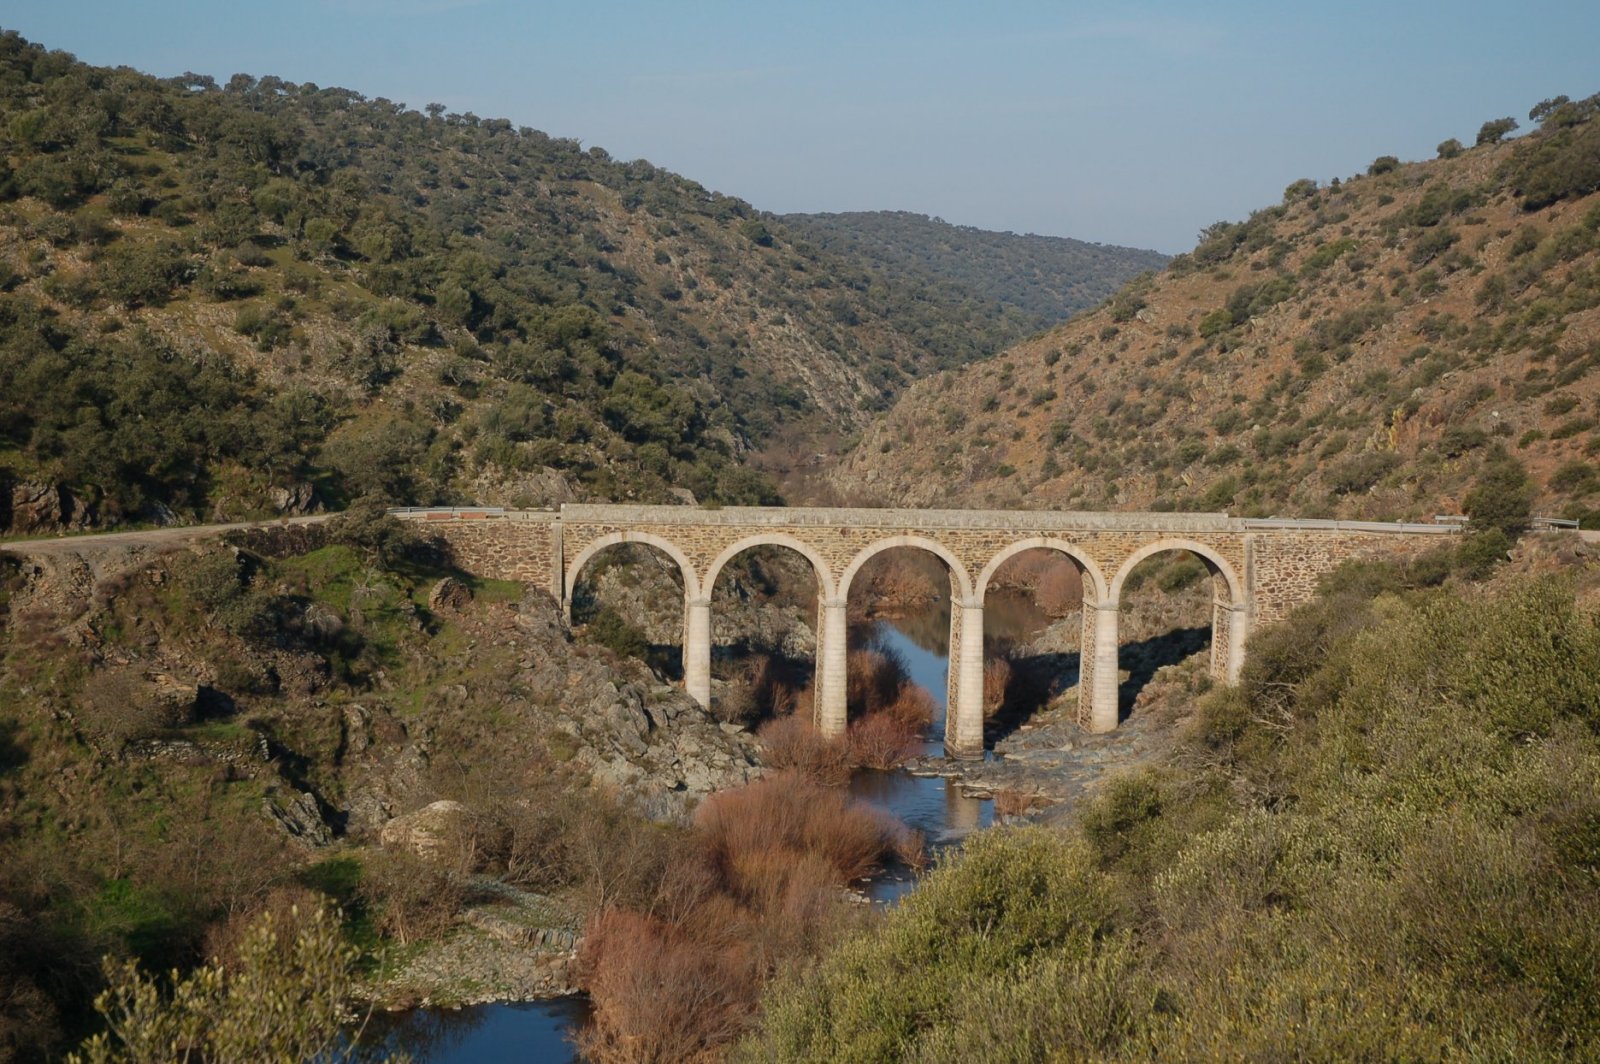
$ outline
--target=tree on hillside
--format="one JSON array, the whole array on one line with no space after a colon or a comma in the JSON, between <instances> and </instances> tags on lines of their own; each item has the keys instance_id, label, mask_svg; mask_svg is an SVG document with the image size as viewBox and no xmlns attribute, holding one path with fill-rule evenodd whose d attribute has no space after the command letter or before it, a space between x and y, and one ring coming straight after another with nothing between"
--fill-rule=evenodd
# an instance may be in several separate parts
<instances>
[{"instance_id":1,"label":"tree on hillside","mask_svg":"<svg viewBox=\"0 0 1600 1064\"><path fill-rule=\"evenodd\" d=\"M1514 538L1529 527L1534 497L1534 487L1523 465L1498 445L1488 457L1474 486L1465 497L1463 507L1470 519L1470 527L1475 532L1497 531L1509 538Z\"/></svg>"},{"instance_id":2,"label":"tree on hillside","mask_svg":"<svg viewBox=\"0 0 1600 1064\"><path fill-rule=\"evenodd\" d=\"M1476 145L1497 144L1501 142L1505 136L1518 128L1518 122L1513 118L1508 116L1503 118L1487 121L1481 126L1475 142Z\"/></svg>"}]
</instances>

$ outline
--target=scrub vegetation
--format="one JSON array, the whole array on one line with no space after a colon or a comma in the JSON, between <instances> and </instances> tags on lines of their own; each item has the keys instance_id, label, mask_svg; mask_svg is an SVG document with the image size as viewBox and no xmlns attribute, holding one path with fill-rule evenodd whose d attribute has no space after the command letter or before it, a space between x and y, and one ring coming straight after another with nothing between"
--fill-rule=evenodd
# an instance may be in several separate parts
<instances>
[{"instance_id":1,"label":"scrub vegetation","mask_svg":"<svg viewBox=\"0 0 1600 1064\"><path fill-rule=\"evenodd\" d=\"M1436 556L1412 564L1350 563L1285 623L1258 633L1241 685L1207 694L1187 735L1163 765L1122 777L1081 810L1070 830L1035 827L989 831L940 864L882 926L856 936L768 992L763 1028L742 1047L747 1060L1193 1059L1302 1057L1308 1059L1588 1058L1600 1050L1594 959L1600 952L1600 668L1600 618L1576 604L1570 580L1517 574L1482 587L1439 585L1449 567Z\"/></svg>"}]
</instances>

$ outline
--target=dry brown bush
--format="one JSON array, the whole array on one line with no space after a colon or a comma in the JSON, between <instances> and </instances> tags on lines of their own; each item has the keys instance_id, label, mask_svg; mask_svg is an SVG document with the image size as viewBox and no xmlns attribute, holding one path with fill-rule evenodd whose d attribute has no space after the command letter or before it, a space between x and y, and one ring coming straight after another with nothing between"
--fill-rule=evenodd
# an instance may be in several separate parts
<instances>
[{"instance_id":1,"label":"dry brown bush","mask_svg":"<svg viewBox=\"0 0 1600 1064\"><path fill-rule=\"evenodd\" d=\"M888 856L921 853L920 839L892 818L794 772L780 772L741 788L710 796L696 813L695 828L711 862L735 896L747 894L752 885L742 881L737 869L749 866L749 853L769 850L821 857L833 869L841 884L863 877Z\"/></svg>"},{"instance_id":2,"label":"dry brown bush","mask_svg":"<svg viewBox=\"0 0 1600 1064\"><path fill-rule=\"evenodd\" d=\"M895 821L796 772L786 771L739 789L714 795L701 805L695 824L696 849L678 852L661 873L648 908L601 907L589 921L580 955L582 978L594 1004L593 1021L579 1037L581 1051L600 1064L714 1059L753 1022L762 985L773 973L819 951L856 917L838 887L870 870L890 854L918 860L922 841Z\"/></svg>"},{"instance_id":3,"label":"dry brown bush","mask_svg":"<svg viewBox=\"0 0 1600 1064\"><path fill-rule=\"evenodd\" d=\"M888 713L881 713L856 722L850 726L847 738L850 763L855 766L881 770L898 768L917 755L920 749L921 725L909 726L901 718Z\"/></svg>"},{"instance_id":4,"label":"dry brown bush","mask_svg":"<svg viewBox=\"0 0 1600 1064\"><path fill-rule=\"evenodd\" d=\"M449 930L468 897L467 877L463 869L420 858L404 850L377 850L368 855L365 861L359 889L364 900L376 911L379 931L403 946L413 942L437 937Z\"/></svg>"},{"instance_id":5,"label":"dry brown bush","mask_svg":"<svg viewBox=\"0 0 1600 1064\"><path fill-rule=\"evenodd\" d=\"M579 1034L579 1048L587 1058L609 1064L659 1064L720 1059L720 1049L744 1032L756 1015L755 1002L762 982L746 950L735 943L709 949L679 927L633 912L609 908L589 920L579 958L594 1009L592 1020Z\"/></svg>"},{"instance_id":6,"label":"dry brown bush","mask_svg":"<svg viewBox=\"0 0 1600 1064\"><path fill-rule=\"evenodd\" d=\"M875 715L882 716L894 721L900 728L915 737L931 726L937 710L937 704L933 695L924 688L908 681L900 687L892 701L879 708Z\"/></svg>"},{"instance_id":7,"label":"dry brown bush","mask_svg":"<svg viewBox=\"0 0 1600 1064\"><path fill-rule=\"evenodd\" d=\"M1011 788L1001 788L994 793L994 811L997 818L1006 819L1024 815L1044 804L1038 795Z\"/></svg>"},{"instance_id":8,"label":"dry brown bush","mask_svg":"<svg viewBox=\"0 0 1600 1064\"><path fill-rule=\"evenodd\" d=\"M88 679L73 706L73 715L79 725L91 738L116 750L131 740L153 736L165 730L192 723L194 705L163 697L154 685L133 669L123 667L97 671Z\"/></svg>"},{"instance_id":9,"label":"dry brown bush","mask_svg":"<svg viewBox=\"0 0 1600 1064\"><path fill-rule=\"evenodd\" d=\"M866 593L852 597L854 619L864 619L876 613L893 612L923 605L948 592L948 574L943 562L932 555L919 550L897 550L879 554L865 564L856 580Z\"/></svg>"},{"instance_id":10,"label":"dry brown bush","mask_svg":"<svg viewBox=\"0 0 1600 1064\"><path fill-rule=\"evenodd\" d=\"M300 914L314 912L325 899L309 889L301 886L281 886L271 890L253 906L235 912L208 927L203 938L203 956L213 963L229 968L238 958L240 948L263 918L269 915L277 927L295 927L300 922ZM277 940L274 950L285 960L293 946L293 938L285 936Z\"/></svg>"},{"instance_id":11,"label":"dry brown bush","mask_svg":"<svg viewBox=\"0 0 1600 1064\"><path fill-rule=\"evenodd\" d=\"M900 691L908 682L905 666L896 655L874 648L851 649L847 658L847 701L851 715L855 717L867 716L875 713L894 701Z\"/></svg>"},{"instance_id":12,"label":"dry brown bush","mask_svg":"<svg viewBox=\"0 0 1600 1064\"><path fill-rule=\"evenodd\" d=\"M39 921L8 901L0 898L0 1061L46 1059L46 1052L60 1036L57 1007L41 983L42 972L33 969L49 967L49 961L60 961L59 955L51 955L49 937Z\"/></svg>"},{"instance_id":13,"label":"dry brown bush","mask_svg":"<svg viewBox=\"0 0 1600 1064\"><path fill-rule=\"evenodd\" d=\"M1052 567L1044 573L1035 589L1035 601L1042 612L1051 617L1063 617L1082 609L1083 589L1081 573L1069 563Z\"/></svg>"},{"instance_id":14,"label":"dry brown bush","mask_svg":"<svg viewBox=\"0 0 1600 1064\"><path fill-rule=\"evenodd\" d=\"M763 760L769 768L795 771L823 785L839 786L847 782L852 767L850 747L844 740L825 738L808 720L795 714L771 720L758 731Z\"/></svg>"}]
</instances>

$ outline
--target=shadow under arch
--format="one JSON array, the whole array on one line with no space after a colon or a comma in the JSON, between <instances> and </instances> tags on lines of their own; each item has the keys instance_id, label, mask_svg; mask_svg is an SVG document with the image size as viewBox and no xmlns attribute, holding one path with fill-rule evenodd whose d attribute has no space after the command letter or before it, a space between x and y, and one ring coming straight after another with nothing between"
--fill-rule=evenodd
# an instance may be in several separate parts
<instances>
[{"instance_id":1,"label":"shadow under arch","mask_svg":"<svg viewBox=\"0 0 1600 1064\"><path fill-rule=\"evenodd\" d=\"M1174 537L1160 539L1140 547L1125 560L1111 582L1108 601L1111 608L1121 614L1129 580L1140 565L1160 555L1170 553L1187 554L1201 562L1211 580L1210 624L1182 627L1119 647L1118 659L1130 676L1118 688L1118 720L1127 719L1141 690L1161 667L1176 664L1210 647L1209 673L1214 679L1235 682L1248 628L1248 604L1242 581L1231 564L1214 547L1189 539Z\"/></svg>"},{"instance_id":2,"label":"shadow under arch","mask_svg":"<svg viewBox=\"0 0 1600 1064\"><path fill-rule=\"evenodd\" d=\"M833 584L831 572L825 560L808 544L781 532L752 535L729 546L709 565L701 588L711 611L712 639L710 649L713 661L725 669L730 664L756 667L742 676L743 692L736 686L723 688L723 694L711 693L719 718L741 720L750 725L764 717L790 712L789 708L780 709L780 697L793 697L790 709L805 705L806 697L815 698L824 623L823 605L831 593ZM769 644L753 648L747 639L731 640L725 623L719 630L717 582L727 567L743 554L764 550L796 555L804 561L814 581L814 602L800 604L803 610L809 604L817 647L808 664L802 652L791 657L780 647Z\"/></svg>"}]
</instances>

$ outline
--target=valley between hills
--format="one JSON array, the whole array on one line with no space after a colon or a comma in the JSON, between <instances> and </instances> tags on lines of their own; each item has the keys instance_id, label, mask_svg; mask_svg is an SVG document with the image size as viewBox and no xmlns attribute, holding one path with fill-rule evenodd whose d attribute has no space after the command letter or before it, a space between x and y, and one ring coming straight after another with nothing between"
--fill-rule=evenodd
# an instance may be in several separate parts
<instances>
[{"instance_id":1,"label":"valley between hills","mask_svg":"<svg viewBox=\"0 0 1600 1064\"><path fill-rule=\"evenodd\" d=\"M976 229L905 211L777 215L658 167L498 120L269 77L156 76L91 64L5 32L0 52L0 1061L324 1060L432 1052L427 1040L351 1043L342 1032L368 1010L425 1009L583 995L568 1036L589 1061L849 1060L1593 1059L1600 1034L1600 546L1581 533L1600 523L1600 97L1543 100L1521 136L1507 118L1418 162L1383 155L1342 179L1302 179L1246 219L1212 224L1183 255ZM928 745L945 713L916 662L948 651L952 606L943 563L917 550L884 552L863 567L848 610L848 731L834 738L813 726L820 597L805 559L780 547L743 551L709 589L714 666L707 705L684 689L684 580L666 555L635 543L597 553L567 601L473 569L396 505L544 508L577 501L1152 512L1464 523L1430 549L1344 563L1286 620L1254 630L1237 684L1209 672L1214 585L1197 555L1168 550L1133 569L1121 607L1122 725L1094 736L1075 717L1085 588L1062 554L1020 554L994 577L1029 620L984 642L985 760L955 765ZM942 847L861 797L859 780L904 779L908 766L996 820ZM865 902L887 872L915 881L892 906ZM191 543L179 528L237 524Z\"/></svg>"}]
</instances>

